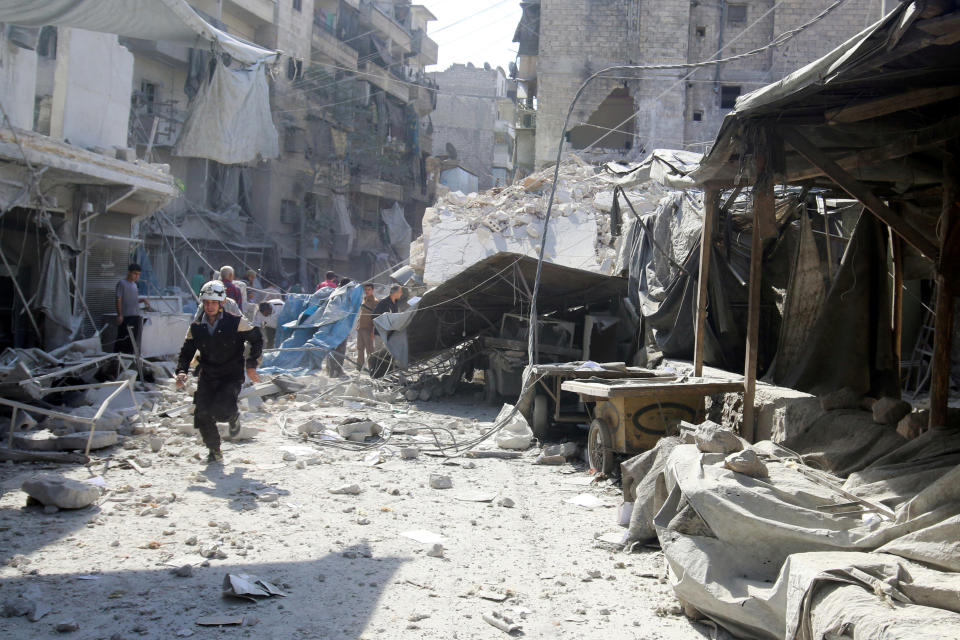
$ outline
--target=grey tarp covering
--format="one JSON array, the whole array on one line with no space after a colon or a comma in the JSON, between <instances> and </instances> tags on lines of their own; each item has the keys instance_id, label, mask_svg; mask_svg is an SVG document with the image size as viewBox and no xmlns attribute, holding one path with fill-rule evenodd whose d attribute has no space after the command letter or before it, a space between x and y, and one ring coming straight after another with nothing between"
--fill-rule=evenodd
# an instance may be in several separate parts
<instances>
[{"instance_id":1,"label":"grey tarp covering","mask_svg":"<svg viewBox=\"0 0 960 640\"><path fill-rule=\"evenodd\" d=\"M0 22L33 27L40 27L49 25L71 27L141 39L173 42L199 48L209 48L213 45L243 64L253 64L276 56L277 52L244 41L209 24L183 0L0 0Z\"/></svg>"},{"instance_id":2,"label":"grey tarp covering","mask_svg":"<svg viewBox=\"0 0 960 640\"><path fill-rule=\"evenodd\" d=\"M395 202L390 208L381 210L381 218L387 229L390 244L396 252L399 258L404 259L408 257L411 238L411 228L405 217L403 208L400 204Z\"/></svg>"},{"instance_id":3,"label":"grey tarp covering","mask_svg":"<svg viewBox=\"0 0 960 640\"><path fill-rule=\"evenodd\" d=\"M695 187L694 181L686 176L697 167L702 158L702 154L687 151L666 149L656 149L641 162L636 164L625 164L614 162L607 163L599 177L606 182L627 188L652 180L666 187L685 189Z\"/></svg>"},{"instance_id":4,"label":"grey tarp covering","mask_svg":"<svg viewBox=\"0 0 960 640\"><path fill-rule=\"evenodd\" d=\"M175 152L179 156L205 158L224 164L233 164L251 161L259 155L263 158L276 158L279 154L278 134L273 122L270 110L269 91L264 63L259 63L247 68L229 68L218 59L212 76L191 103L187 119L178 140Z\"/></svg>"},{"instance_id":5,"label":"grey tarp covering","mask_svg":"<svg viewBox=\"0 0 960 640\"><path fill-rule=\"evenodd\" d=\"M410 359L407 333L406 329L412 322L416 314L416 308L412 308L398 313L384 313L373 320L377 332L391 356L396 366L401 369L405 369L409 364Z\"/></svg>"},{"instance_id":6,"label":"grey tarp covering","mask_svg":"<svg viewBox=\"0 0 960 640\"><path fill-rule=\"evenodd\" d=\"M44 346L48 351L69 342L76 334L79 328L81 318L72 314L69 280L66 274L70 272L69 266L64 262L62 252L55 247L48 247L44 254L36 307L43 312L45 321L44 332ZM53 238L52 242L56 243L59 241Z\"/></svg>"},{"instance_id":7,"label":"grey tarp covering","mask_svg":"<svg viewBox=\"0 0 960 640\"><path fill-rule=\"evenodd\" d=\"M870 589L868 595L880 605L883 584L898 589L898 581L908 584L917 566L890 555L849 553L875 550L886 544L885 551L901 553L920 561L937 563L940 555L927 556L935 541L952 542L940 536L952 531L950 519L960 513L960 482L944 483L912 510L909 501L898 508L896 521L831 514L819 508L845 501L837 493L809 480L795 468L795 463L767 459L770 478L756 479L724 469L721 454L703 454L693 445L679 445L668 458L662 477L667 496L653 523L674 577L674 588L678 598L742 637L821 639L828 628L840 629L853 624L895 630L887 638L928 638L926 629L903 623L914 618L900 609L917 614L907 603L871 608L869 597L853 607L830 607L818 598L820 582L856 584ZM960 616L941 610L931 612L933 626L960 623ZM935 589L942 580L938 575L934 581L924 580L924 589ZM831 617L816 613L821 606L831 610ZM923 539L923 544L911 544L911 537ZM954 596L953 611L959 608Z\"/></svg>"}]
</instances>

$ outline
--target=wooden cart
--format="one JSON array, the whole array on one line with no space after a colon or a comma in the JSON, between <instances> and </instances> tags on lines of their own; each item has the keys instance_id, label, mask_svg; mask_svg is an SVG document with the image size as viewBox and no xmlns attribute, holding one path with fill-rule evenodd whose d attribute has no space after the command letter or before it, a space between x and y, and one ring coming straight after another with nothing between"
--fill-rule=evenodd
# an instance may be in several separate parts
<instances>
[{"instance_id":1,"label":"wooden cart","mask_svg":"<svg viewBox=\"0 0 960 640\"><path fill-rule=\"evenodd\" d=\"M562 390L577 393L585 403L596 403L588 435L588 456L592 469L608 474L613 470L617 455L635 454L652 448L660 438L677 433L677 426L681 420L698 423L704 419L704 396L716 393L743 391L743 382L709 378L695 378L683 376L660 376L648 378L571 380L561 383Z\"/></svg>"}]
</instances>

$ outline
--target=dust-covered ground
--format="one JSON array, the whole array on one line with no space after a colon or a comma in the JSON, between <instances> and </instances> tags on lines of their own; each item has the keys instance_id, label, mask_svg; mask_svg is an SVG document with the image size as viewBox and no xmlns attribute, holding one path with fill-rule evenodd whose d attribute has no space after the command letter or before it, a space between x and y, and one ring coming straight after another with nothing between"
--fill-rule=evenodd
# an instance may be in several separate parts
<instances>
[{"instance_id":1,"label":"dust-covered ground","mask_svg":"<svg viewBox=\"0 0 960 640\"><path fill-rule=\"evenodd\" d=\"M150 451L149 434L130 437L120 446L97 452L90 466L0 464L0 594L2 638L255 638L259 640L311 638L498 638L507 635L482 617L496 612L521 628L514 635L550 638L709 638L709 630L685 619L666 579L662 553L648 548L627 554L611 543L625 531L617 525L620 490L606 481L596 484L578 462L555 466L533 465L536 448L513 460L454 458L426 454L435 438L423 425L445 426L462 442L488 430L499 408L483 404L467 385L445 402L367 406L333 401L305 404L292 397L267 402L260 414L246 414L244 426L262 429L253 440L224 444L225 464L209 466L194 455L204 451L197 438L177 430L192 417L148 421L162 442L158 452ZM81 480L101 476L107 488L95 507L54 513L26 504L21 481L44 469ZM333 426L349 417L368 418L395 432L384 447L361 451L340 449L299 439L291 425L309 417ZM221 594L226 574L250 573L279 587L286 594L250 602ZM442 536L442 558L427 554L434 546L403 535L419 531ZM418 441L425 450L417 459L400 459L399 448ZM583 493L603 502L592 509L565 502ZM196 621L216 615L243 625L206 627ZM431 489L430 474L450 475L452 489ZM334 494L329 490L358 484L360 495ZM25 607L44 615L36 622L21 614ZM125 462L132 458L143 474Z\"/></svg>"}]
</instances>

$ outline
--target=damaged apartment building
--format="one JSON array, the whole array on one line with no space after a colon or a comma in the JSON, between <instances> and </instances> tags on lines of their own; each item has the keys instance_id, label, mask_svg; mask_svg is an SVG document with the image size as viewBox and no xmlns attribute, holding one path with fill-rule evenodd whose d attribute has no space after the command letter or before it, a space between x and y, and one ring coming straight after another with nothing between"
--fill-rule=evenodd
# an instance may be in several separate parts
<instances>
[{"instance_id":1,"label":"damaged apartment building","mask_svg":"<svg viewBox=\"0 0 960 640\"><path fill-rule=\"evenodd\" d=\"M444 71L429 74L438 87L437 108L433 115L435 154L439 162L439 182L453 191L471 193L511 184L514 176L515 138L516 83L508 78L501 68L492 68L487 64L480 68L469 63L452 65Z\"/></svg>"},{"instance_id":2,"label":"damaged apartment building","mask_svg":"<svg viewBox=\"0 0 960 640\"><path fill-rule=\"evenodd\" d=\"M763 48L761 53L717 65L692 68L642 69L612 73L591 83L577 102L566 137L569 147L594 160L640 159L656 148L682 149L704 153L718 132L723 117L732 110L738 97L782 78L870 25L898 3L887 0L747 0L707 2L696 0L630 0L616 3L606 0L522 0L522 15L513 40L519 44L516 74L519 102L517 135L518 165L533 168L554 160L565 116L576 91L591 74L613 65L676 66L714 59L725 59ZM779 37L823 12L830 17L813 24L803 35L782 46L766 46Z\"/></svg>"},{"instance_id":3,"label":"damaged apartment building","mask_svg":"<svg viewBox=\"0 0 960 640\"><path fill-rule=\"evenodd\" d=\"M226 163L200 157L185 157L176 147L196 88L212 61L205 51L153 41L125 40L135 57L130 138L140 154L150 153L171 163L172 171L182 182L183 196L153 219L145 232L147 251L157 285L187 287L175 264L188 276L207 266L188 242L216 266L230 263L239 271L252 267L276 285L312 288L328 268L364 278L400 262L431 194L427 187L425 162L431 151L430 118L437 97L422 69L437 60L437 45L426 36L427 24L436 18L424 7L400 0L197 0L189 3L216 26L247 41L284 52L270 70L270 110L277 134L276 153L247 161Z\"/></svg>"}]
</instances>

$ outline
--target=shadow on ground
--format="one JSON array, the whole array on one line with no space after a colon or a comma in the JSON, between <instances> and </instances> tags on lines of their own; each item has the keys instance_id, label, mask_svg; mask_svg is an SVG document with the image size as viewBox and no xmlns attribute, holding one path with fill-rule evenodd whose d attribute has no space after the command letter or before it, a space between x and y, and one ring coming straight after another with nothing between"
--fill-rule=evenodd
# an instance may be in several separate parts
<instances>
[{"instance_id":1,"label":"shadow on ground","mask_svg":"<svg viewBox=\"0 0 960 640\"><path fill-rule=\"evenodd\" d=\"M363 543L313 559L248 564L223 561L208 567L196 566L191 577L174 577L167 566L152 570L105 572L89 576L78 574L55 574L0 579L0 605L26 594L50 608L51 612L35 623L24 617L0 618L4 638L63 638L54 625L68 620L80 625L73 638L128 638L171 639L179 637L206 638L254 638L258 640L341 639L362 636L382 594L405 559L396 557L378 557L370 545ZM222 584L226 573L251 573L281 588L288 597L271 597L253 602L222 596ZM213 614L245 619L249 626L203 627L195 621Z\"/></svg>"}]
</instances>

